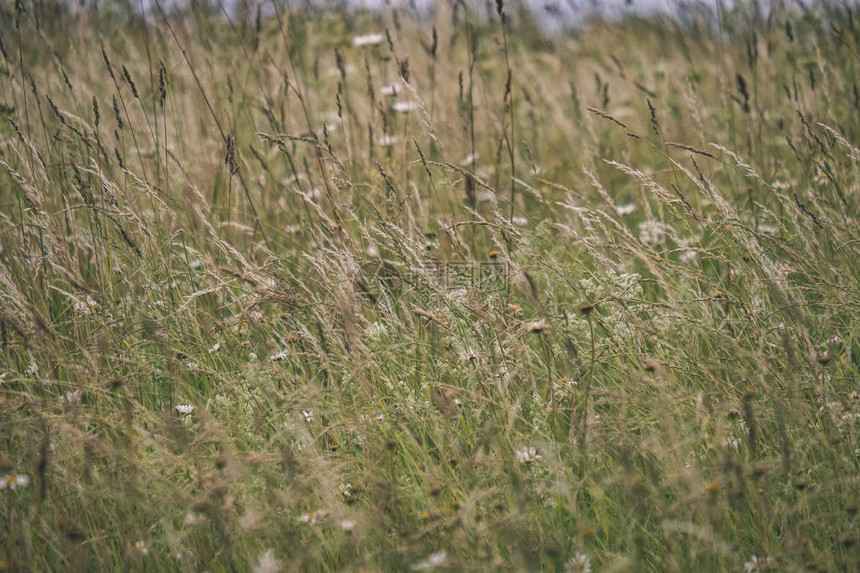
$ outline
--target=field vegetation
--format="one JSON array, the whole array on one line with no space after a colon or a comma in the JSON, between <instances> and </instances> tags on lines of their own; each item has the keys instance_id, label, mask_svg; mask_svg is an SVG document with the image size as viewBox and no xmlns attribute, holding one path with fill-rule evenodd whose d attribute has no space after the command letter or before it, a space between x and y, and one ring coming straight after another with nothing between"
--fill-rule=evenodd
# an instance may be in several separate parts
<instances>
[{"instance_id":1,"label":"field vegetation","mask_svg":"<svg viewBox=\"0 0 860 573\"><path fill-rule=\"evenodd\" d=\"M73 11L61 3L19 0L0 4L0 551L0 571L858 571L860 486L860 224L860 11L840 4L759 12L745 5L686 20L630 17L549 36L519 5L439 1L431 15L393 7L374 12L265 3L229 13L201 4L139 16L117 3Z\"/></svg>"}]
</instances>

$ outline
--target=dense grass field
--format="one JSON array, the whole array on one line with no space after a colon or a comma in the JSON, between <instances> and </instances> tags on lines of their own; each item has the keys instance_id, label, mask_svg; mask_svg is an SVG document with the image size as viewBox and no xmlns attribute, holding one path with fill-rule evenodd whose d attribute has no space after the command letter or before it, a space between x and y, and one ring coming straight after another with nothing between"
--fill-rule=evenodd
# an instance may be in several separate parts
<instances>
[{"instance_id":1,"label":"dense grass field","mask_svg":"<svg viewBox=\"0 0 860 573\"><path fill-rule=\"evenodd\" d=\"M860 433L860 10L823 4L810 11L776 9L765 17L746 7L683 23L657 18L590 23L560 36L546 36L516 4L481 5L478 11L445 0L421 20L403 8L373 13L311 10L275 2L229 14L202 6L140 18L113 4L70 14L49 1L0 4L0 571L857 571Z\"/></svg>"}]
</instances>

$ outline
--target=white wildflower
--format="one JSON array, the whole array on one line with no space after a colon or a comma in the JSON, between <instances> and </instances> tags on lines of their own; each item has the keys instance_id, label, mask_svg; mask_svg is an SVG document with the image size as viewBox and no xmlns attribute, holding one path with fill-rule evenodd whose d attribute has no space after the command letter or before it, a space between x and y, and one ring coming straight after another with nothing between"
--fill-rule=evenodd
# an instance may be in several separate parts
<instances>
[{"instance_id":1,"label":"white wildflower","mask_svg":"<svg viewBox=\"0 0 860 573\"><path fill-rule=\"evenodd\" d=\"M193 512L188 512L185 518L185 524L193 526L200 525L206 522L206 517L198 513L191 511Z\"/></svg>"},{"instance_id":2,"label":"white wildflower","mask_svg":"<svg viewBox=\"0 0 860 573\"><path fill-rule=\"evenodd\" d=\"M32 359L24 373L29 376L34 376L38 374L38 366Z\"/></svg>"},{"instance_id":3,"label":"white wildflower","mask_svg":"<svg viewBox=\"0 0 860 573\"><path fill-rule=\"evenodd\" d=\"M299 517L299 522L303 523L316 524L320 522L326 515L326 510L319 509L314 511L303 514Z\"/></svg>"},{"instance_id":4,"label":"white wildflower","mask_svg":"<svg viewBox=\"0 0 860 573\"><path fill-rule=\"evenodd\" d=\"M371 46L381 44L385 40L385 36L380 33L373 33L369 34L356 36L353 39L353 45L357 47L367 46Z\"/></svg>"},{"instance_id":5,"label":"white wildflower","mask_svg":"<svg viewBox=\"0 0 860 573\"><path fill-rule=\"evenodd\" d=\"M776 226L772 225L763 223L759 223L757 226L757 231L762 234L772 236L777 234L780 229Z\"/></svg>"},{"instance_id":6,"label":"white wildflower","mask_svg":"<svg viewBox=\"0 0 860 573\"><path fill-rule=\"evenodd\" d=\"M345 532L352 532L356 526L356 522L353 520L345 519L340 521L340 525L341 529Z\"/></svg>"},{"instance_id":7,"label":"white wildflower","mask_svg":"<svg viewBox=\"0 0 860 573\"><path fill-rule=\"evenodd\" d=\"M338 493L345 497L350 497L352 494L351 489L352 487L350 483L341 482L338 488Z\"/></svg>"},{"instance_id":8,"label":"white wildflower","mask_svg":"<svg viewBox=\"0 0 860 573\"><path fill-rule=\"evenodd\" d=\"M380 90L381 94L385 96L394 97L398 95L401 91L401 85L394 83L387 85L383 86Z\"/></svg>"},{"instance_id":9,"label":"white wildflower","mask_svg":"<svg viewBox=\"0 0 860 573\"><path fill-rule=\"evenodd\" d=\"M213 353L218 351L221 347L221 342L219 341L214 345L210 348L208 349L208 353L212 354Z\"/></svg>"},{"instance_id":10,"label":"white wildflower","mask_svg":"<svg viewBox=\"0 0 860 573\"><path fill-rule=\"evenodd\" d=\"M77 390L65 392L61 397L61 402L68 404L81 404L83 395L82 390L78 389Z\"/></svg>"},{"instance_id":11,"label":"white wildflower","mask_svg":"<svg viewBox=\"0 0 860 573\"><path fill-rule=\"evenodd\" d=\"M772 561L770 557L766 557L759 559L757 556L753 555L749 561L745 563L743 567L745 572L754 572L763 571L771 565Z\"/></svg>"},{"instance_id":12,"label":"white wildflower","mask_svg":"<svg viewBox=\"0 0 860 573\"><path fill-rule=\"evenodd\" d=\"M643 244L650 245L656 245L662 242L665 234L665 226L661 222L654 220L646 220L639 224L639 239Z\"/></svg>"},{"instance_id":13,"label":"white wildflower","mask_svg":"<svg viewBox=\"0 0 860 573\"><path fill-rule=\"evenodd\" d=\"M377 139L377 144L382 147L388 147L392 146L396 143L398 139L396 136L386 134Z\"/></svg>"},{"instance_id":14,"label":"white wildflower","mask_svg":"<svg viewBox=\"0 0 860 573\"><path fill-rule=\"evenodd\" d=\"M569 560L565 565L565 573L591 573L591 566L589 557L582 553L576 553L576 555Z\"/></svg>"},{"instance_id":15,"label":"white wildflower","mask_svg":"<svg viewBox=\"0 0 860 573\"><path fill-rule=\"evenodd\" d=\"M679 260L683 263L688 264L694 261L698 255L697 251L691 250L687 250L679 255Z\"/></svg>"},{"instance_id":16,"label":"white wildflower","mask_svg":"<svg viewBox=\"0 0 860 573\"><path fill-rule=\"evenodd\" d=\"M467 167L474 164L479 156L475 153L470 153L459 162L462 167Z\"/></svg>"},{"instance_id":17,"label":"white wildflower","mask_svg":"<svg viewBox=\"0 0 860 573\"><path fill-rule=\"evenodd\" d=\"M282 361L287 359L288 355L288 350L284 349L279 352L271 356L270 357L270 361Z\"/></svg>"},{"instance_id":18,"label":"white wildflower","mask_svg":"<svg viewBox=\"0 0 860 573\"><path fill-rule=\"evenodd\" d=\"M627 204L616 205L615 209L618 215L623 215L621 216L632 214L636 209L636 205L633 203L625 203Z\"/></svg>"},{"instance_id":19,"label":"white wildflower","mask_svg":"<svg viewBox=\"0 0 860 573\"><path fill-rule=\"evenodd\" d=\"M528 220L526 217L520 216L516 216L511 219L511 222L516 226L520 227L524 227L528 225Z\"/></svg>"},{"instance_id":20,"label":"white wildflower","mask_svg":"<svg viewBox=\"0 0 860 573\"><path fill-rule=\"evenodd\" d=\"M475 351L472 347L469 347L460 353L460 360L466 362L476 361L478 357L477 353Z\"/></svg>"},{"instance_id":21,"label":"white wildflower","mask_svg":"<svg viewBox=\"0 0 860 573\"><path fill-rule=\"evenodd\" d=\"M536 461L542 459L542 455L538 454L536 448L532 447L525 447L519 449L515 452L517 461L521 463L531 463Z\"/></svg>"},{"instance_id":22,"label":"white wildflower","mask_svg":"<svg viewBox=\"0 0 860 573\"><path fill-rule=\"evenodd\" d=\"M194 406L189 404L180 404L175 406L176 411L183 415L191 414L194 410Z\"/></svg>"},{"instance_id":23,"label":"white wildflower","mask_svg":"<svg viewBox=\"0 0 860 573\"><path fill-rule=\"evenodd\" d=\"M23 487L29 484L29 477L25 475L10 474L6 476L0 477L0 490L5 489L14 490L19 487Z\"/></svg>"},{"instance_id":24,"label":"white wildflower","mask_svg":"<svg viewBox=\"0 0 860 573\"><path fill-rule=\"evenodd\" d=\"M314 414L312 410L302 410L302 415L304 418L306 422L310 422L314 419Z\"/></svg>"},{"instance_id":25,"label":"white wildflower","mask_svg":"<svg viewBox=\"0 0 860 573\"><path fill-rule=\"evenodd\" d=\"M253 569L254 573L276 573L282 570L281 564L275 556L273 550L270 549L259 556L257 565Z\"/></svg>"},{"instance_id":26,"label":"white wildflower","mask_svg":"<svg viewBox=\"0 0 860 573\"><path fill-rule=\"evenodd\" d=\"M391 106L393 111L400 113L409 113L419 108L418 102L410 101L396 101Z\"/></svg>"},{"instance_id":27,"label":"white wildflower","mask_svg":"<svg viewBox=\"0 0 860 573\"><path fill-rule=\"evenodd\" d=\"M144 541L138 541L130 551L131 555L135 557L141 557L147 555L149 551L146 546Z\"/></svg>"},{"instance_id":28,"label":"white wildflower","mask_svg":"<svg viewBox=\"0 0 860 573\"><path fill-rule=\"evenodd\" d=\"M539 333L547 329L548 325L544 318L539 320L532 321L525 323L524 327L528 332L535 333Z\"/></svg>"},{"instance_id":29,"label":"white wildflower","mask_svg":"<svg viewBox=\"0 0 860 573\"><path fill-rule=\"evenodd\" d=\"M366 254L371 257L377 257L379 256L379 252L378 248L374 243L370 243L367 247L366 250Z\"/></svg>"},{"instance_id":30,"label":"white wildflower","mask_svg":"<svg viewBox=\"0 0 860 573\"><path fill-rule=\"evenodd\" d=\"M425 560L420 562L412 567L413 570L418 571L432 571L433 569L445 566L447 561L447 553L445 550L441 550L432 554Z\"/></svg>"}]
</instances>

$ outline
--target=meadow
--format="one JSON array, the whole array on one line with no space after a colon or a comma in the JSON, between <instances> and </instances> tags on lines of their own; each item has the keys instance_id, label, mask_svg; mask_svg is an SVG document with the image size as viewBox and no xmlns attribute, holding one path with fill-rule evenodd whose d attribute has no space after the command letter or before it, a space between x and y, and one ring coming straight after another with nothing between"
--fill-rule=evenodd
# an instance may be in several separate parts
<instances>
[{"instance_id":1,"label":"meadow","mask_svg":"<svg viewBox=\"0 0 860 573\"><path fill-rule=\"evenodd\" d=\"M200 3L142 18L117 3L71 12L61 3L0 2L0 552L0 571L697 571L857 571L860 491L860 224L860 11L838 3L760 12L747 5L682 22L658 16L587 22L577 29L548 36L518 4L439 2L429 16L396 7L374 12L267 3L228 14Z\"/></svg>"}]
</instances>

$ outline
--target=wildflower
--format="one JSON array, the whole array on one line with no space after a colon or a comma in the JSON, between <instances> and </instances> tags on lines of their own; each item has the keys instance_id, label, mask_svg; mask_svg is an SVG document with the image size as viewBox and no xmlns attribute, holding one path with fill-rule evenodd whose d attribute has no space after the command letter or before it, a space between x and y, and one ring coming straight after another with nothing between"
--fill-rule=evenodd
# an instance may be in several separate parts
<instances>
[{"instance_id":1,"label":"wildflower","mask_svg":"<svg viewBox=\"0 0 860 573\"><path fill-rule=\"evenodd\" d=\"M340 526L343 531L348 533L353 531L356 525L356 521L345 519L340 521Z\"/></svg>"},{"instance_id":2,"label":"wildflower","mask_svg":"<svg viewBox=\"0 0 860 573\"><path fill-rule=\"evenodd\" d=\"M185 524L193 526L202 524L206 522L205 516L195 512L188 512L185 518Z\"/></svg>"},{"instance_id":3,"label":"wildflower","mask_svg":"<svg viewBox=\"0 0 860 573\"><path fill-rule=\"evenodd\" d=\"M460 360L465 362L469 362L476 361L478 357L477 353L475 352L473 348L469 347L460 353Z\"/></svg>"},{"instance_id":4,"label":"wildflower","mask_svg":"<svg viewBox=\"0 0 860 573\"><path fill-rule=\"evenodd\" d=\"M175 406L175 408L179 414L185 415L193 413L194 406L189 404L180 404Z\"/></svg>"},{"instance_id":5,"label":"wildflower","mask_svg":"<svg viewBox=\"0 0 860 573\"><path fill-rule=\"evenodd\" d=\"M274 555L273 551L270 549L259 556L257 565L253 569L254 573L276 573L282 570L281 564Z\"/></svg>"},{"instance_id":6,"label":"wildflower","mask_svg":"<svg viewBox=\"0 0 860 573\"><path fill-rule=\"evenodd\" d=\"M303 514L299 517L299 522L303 523L316 524L320 522L326 515L325 510L319 509L314 511Z\"/></svg>"},{"instance_id":7,"label":"wildflower","mask_svg":"<svg viewBox=\"0 0 860 573\"><path fill-rule=\"evenodd\" d=\"M38 374L38 366L32 359L24 373L29 376L34 376Z\"/></svg>"},{"instance_id":8,"label":"wildflower","mask_svg":"<svg viewBox=\"0 0 860 573\"><path fill-rule=\"evenodd\" d=\"M822 170L819 170L816 175L816 180L819 185L826 183L829 181L828 175Z\"/></svg>"},{"instance_id":9,"label":"wildflower","mask_svg":"<svg viewBox=\"0 0 860 573\"><path fill-rule=\"evenodd\" d=\"M565 563L565 573L591 573L591 566L589 557L582 553L575 553L577 554Z\"/></svg>"},{"instance_id":10,"label":"wildflower","mask_svg":"<svg viewBox=\"0 0 860 573\"><path fill-rule=\"evenodd\" d=\"M8 372L3 372L1 373L0 374L0 384L2 384L3 380L8 376Z\"/></svg>"},{"instance_id":11,"label":"wildflower","mask_svg":"<svg viewBox=\"0 0 860 573\"><path fill-rule=\"evenodd\" d=\"M842 345L843 341L843 339L837 334L832 335L828 340L828 345L834 346L838 346Z\"/></svg>"},{"instance_id":12,"label":"wildflower","mask_svg":"<svg viewBox=\"0 0 860 573\"><path fill-rule=\"evenodd\" d=\"M281 361L285 360L288 356L288 352L285 348L279 352L271 356L270 357L270 361Z\"/></svg>"},{"instance_id":13,"label":"wildflower","mask_svg":"<svg viewBox=\"0 0 860 573\"><path fill-rule=\"evenodd\" d=\"M82 401L82 397L83 395L81 390L77 388L77 390L65 392L61 397L61 402L69 404L80 404Z\"/></svg>"},{"instance_id":14,"label":"wildflower","mask_svg":"<svg viewBox=\"0 0 860 573\"><path fill-rule=\"evenodd\" d=\"M524 227L528 225L528 219L525 217L521 216L517 216L512 218L511 222L516 226L520 227Z\"/></svg>"},{"instance_id":15,"label":"wildflower","mask_svg":"<svg viewBox=\"0 0 860 573\"><path fill-rule=\"evenodd\" d=\"M757 556L753 555L750 560L744 564L744 572L753 572L762 571L770 566L772 560L769 556L761 559L757 558Z\"/></svg>"},{"instance_id":16,"label":"wildflower","mask_svg":"<svg viewBox=\"0 0 860 573\"><path fill-rule=\"evenodd\" d=\"M131 548L130 553L133 557L142 557L148 554L148 549L146 546L144 541L139 541L135 543L134 548Z\"/></svg>"},{"instance_id":17,"label":"wildflower","mask_svg":"<svg viewBox=\"0 0 860 573\"><path fill-rule=\"evenodd\" d=\"M467 167L475 163L478 157L477 153L468 153L460 162L461 167Z\"/></svg>"},{"instance_id":18,"label":"wildflower","mask_svg":"<svg viewBox=\"0 0 860 573\"><path fill-rule=\"evenodd\" d=\"M763 223L759 223L757 227L758 232L765 235L773 236L778 233L778 227L768 224Z\"/></svg>"},{"instance_id":19,"label":"wildflower","mask_svg":"<svg viewBox=\"0 0 860 573\"><path fill-rule=\"evenodd\" d=\"M683 263L688 264L695 260L697 256L697 251L687 250L679 255L679 260Z\"/></svg>"},{"instance_id":20,"label":"wildflower","mask_svg":"<svg viewBox=\"0 0 860 573\"><path fill-rule=\"evenodd\" d=\"M313 420L314 414L312 410L302 410L302 415L304 418L306 422L310 422Z\"/></svg>"},{"instance_id":21,"label":"wildflower","mask_svg":"<svg viewBox=\"0 0 860 573\"><path fill-rule=\"evenodd\" d=\"M412 569L416 571L430 571L439 567L444 567L447 561L447 553L445 550L441 550L432 554L425 560L413 566Z\"/></svg>"},{"instance_id":22,"label":"wildflower","mask_svg":"<svg viewBox=\"0 0 860 573\"><path fill-rule=\"evenodd\" d=\"M628 215L632 213L636 210L636 205L633 203L625 203L627 204L617 205L614 207L618 215Z\"/></svg>"},{"instance_id":23,"label":"wildflower","mask_svg":"<svg viewBox=\"0 0 860 573\"><path fill-rule=\"evenodd\" d=\"M533 447L526 447L519 449L515 452L517 461L521 463L531 463L536 461L542 459L541 455L537 453L536 449Z\"/></svg>"},{"instance_id":24,"label":"wildflower","mask_svg":"<svg viewBox=\"0 0 860 573\"><path fill-rule=\"evenodd\" d=\"M394 83L384 86L380 90L381 94L385 96L394 97L398 95L401 91L401 86L395 83Z\"/></svg>"},{"instance_id":25,"label":"wildflower","mask_svg":"<svg viewBox=\"0 0 860 573\"><path fill-rule=\"evenodd\" d=\"M377 257L379 256L379 252L378 248L374 243L370 243L367 247L366 250L366 254L371 257Z\"/></svg>"},{"instance_id":26,"label":"wildflower","mask_svg":"<svg viewBox=\"0 0 860 573\"><path fill-rule=\"evenodd\" d=\"M221 345L220 341L214 345L210 348L208 349L208 353L212 354L212 353L216 352L220 349Z\"/></svg>"},{"instance_id":27,"label":"wildflower","mask_svg":"<svg viewBox=\"0 0 860 573\"><path fill-rule=\"evenodd\" d=\"M350 483L341 482L338 488L338 493L345 497L350 497L352 494L351 489L352 487Z\"/></svg>"},{"instance_id":28,"label":"wildflower","mask_svg":"<svg viewBox=\"0 0 860 573\"><path fill-rule=\"evenodd\" d=\"M386 134L377 139L377 144L382 147L389 147L394 145L397 142L397 138L398 137Z\"/></svg>"},{"instance_id":29,"label":"wildflower","mask_svg":"<svg viewBox=\"0 0 860 573\"><path fill-rule=\"evenodd\" d=\"M29 484L29 477L25 475L11 474L0 478L0 489L5 489L14 490L19 487L23 487Z\"/></svg>"},{"instance_id":30,"label":"wildflower","mask_svg":"<svg viewBox=\"0 0 860 573\"><path fill-rule=\"evenodd\" d=\"M524 325L525 329L529 332L538 334L547 329L549 324L543 319L531 321Z\"/></svg>"},{"instance_id":31,"label":"wildflower","mask_svg":"<svg viewBox=\"0 0 860 573\"><path fill-rule=\"evenodd\" d=\"M385 36L380 33L373 33L369 34L356 36L353 39L353 45L357 47L370 46L381 44L385 40Z\"/></svg>"},{"instance_id":32,"label":"wildflower","mask_svg":"<svg viewBox=\"0 0 860 573\"><path fill-rule=\"evenodd\" d=\"M400 113L409 113L414 110L418 109L419 105L413 101L396 101L391 106L394 111Z\"/></svg>"},{"instance_id":33,"label":"wildflower","mask_svg":"<svg viewBox=\"0 0 860 573\"><path fill-rule=\"evenodd\" d=\"M662 242L665 234L665 227L661 222L654 220L647 220L639 224L639 240L646 245L655 245Z\"/></svg>"},{"instance_id":34,"label":"wildflower","mask_svg":"<svg viewBox=\"0 0 860 573\"><path fill-rule=\"evenodd\" d=\"M82 301L78 299L74 299L74 306L75 310L83 314L86 314L93 310L98 306L98 302L89 295L87 295L86 300Z\"/></svg>"}]
</instances>

